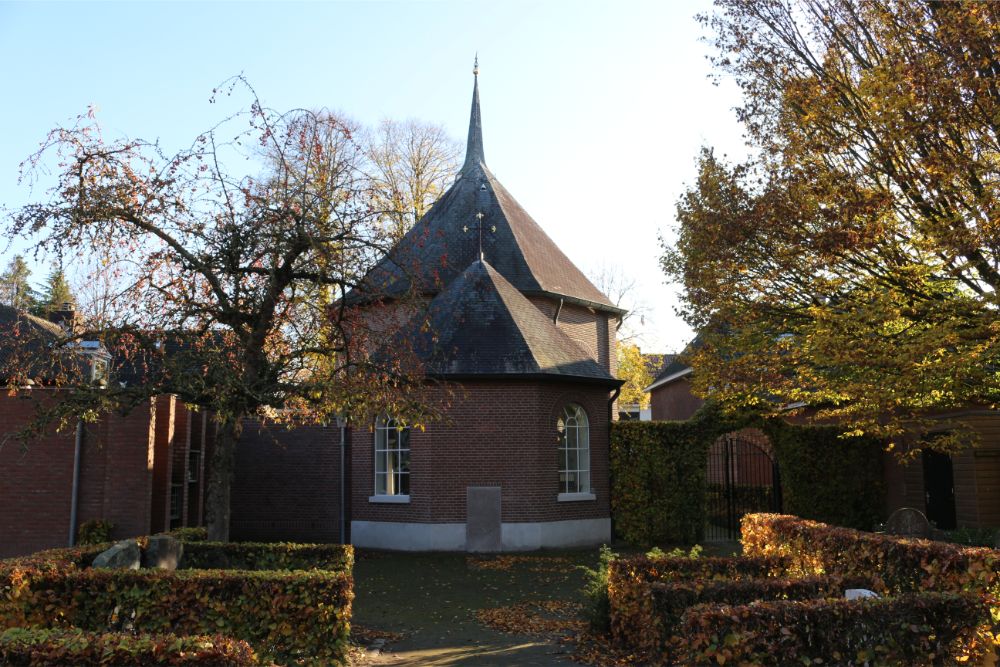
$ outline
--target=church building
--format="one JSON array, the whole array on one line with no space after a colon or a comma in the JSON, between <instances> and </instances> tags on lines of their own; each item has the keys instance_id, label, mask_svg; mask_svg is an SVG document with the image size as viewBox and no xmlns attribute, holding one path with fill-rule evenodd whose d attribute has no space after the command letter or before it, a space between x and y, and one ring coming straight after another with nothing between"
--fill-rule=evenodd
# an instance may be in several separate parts
<instances>
[{"instance_id":1,"label":"church building","mask_svg":"<svg viewBox=\"0 0 1000 667\"><path fill-rule=\"evenodd\" d=\"M372 273L380 298L417 293L429 300L427 312L406 336L430 376L455 386L455 397L445 419L421 429L399 428L390 415L377 416L371 425L352 423L350 523L351 542L360 547L424 550L505 551L592 544L610 541L609 428L617 390L615 346L617 328L623 313L580 272L486 166L476 67L466 158L456 181Z\"/></svg>"}]
</instances>

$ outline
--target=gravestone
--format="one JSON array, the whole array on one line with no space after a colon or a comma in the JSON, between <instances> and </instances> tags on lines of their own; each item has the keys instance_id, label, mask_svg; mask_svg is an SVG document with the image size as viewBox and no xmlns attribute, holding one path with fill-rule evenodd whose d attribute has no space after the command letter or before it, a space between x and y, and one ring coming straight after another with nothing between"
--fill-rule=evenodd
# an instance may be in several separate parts
<instances>
[{"instance_id":1,"label":"gravestone","mask_svg":"<svg viewBox=\"0 0 1000 667\"><path fill-rule=\"evenodd\" d=\"M890 516L885 525L885 533L892 535L930 539L931 529L930 523L925 515L917 509L904 507L896 510Z\"/></svg>"},{"instance_id":2,"label":"gravestone","mask_svg":"<svg viewBox=\"0 0 1000 667\"><path fill-rule=\"evenodd\" d=\"M467 487L467 502L466 549L470 552L499 552L502 547L501 506L501 487Z\"/></svg>"}]
</instances>

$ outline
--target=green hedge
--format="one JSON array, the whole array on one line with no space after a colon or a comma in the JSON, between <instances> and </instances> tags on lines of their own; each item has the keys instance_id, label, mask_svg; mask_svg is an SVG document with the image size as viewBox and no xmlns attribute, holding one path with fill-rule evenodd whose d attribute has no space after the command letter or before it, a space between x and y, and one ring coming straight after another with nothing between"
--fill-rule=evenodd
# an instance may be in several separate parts
<instances>
[{"instance_id":1,"label":"green hedge","mask_svg":"<svg viewBox=\"0 0 1000 667\"><path fill-rule=\"evenodd\" d=\"M350 571L353 565L353 551L351 547L342 545L279 543L232 543L186 542L180 565L181 569L297 570L309 570Z\"/></svg>"},{"instance_id":2,"label":"green hedge","mask_svg":"<svg viewBox=\"0 0 1000 667\"><path fill-rule=\"evenodd\" d=\"M795 425L779 420L765 420L755 415L727 414L710 401L685 422L614 422L611 433L611 497L613 524L617 535L628 542L645 547L656 544L692 544L702 540L707 519L708 497L719 489L707 483L708 450L721 436L751 427L760 429L770 438L779 467L784 510L808 518L861 529L871 529L884 518L885 501L882 442L869 438L840 438L841 431L834 427ZM736 487L735 492L744 495L739 500L756 506L770 501L767 487Z\"/></svg>"},{"instance_id":3,"label":"green hedge","mask_svg":"<svg viewBox=\"0 0 1000 667\"><path fill-rule=\"evenodd\" d=\"M977 627L989 621L989 610L980 597L972 594L942 593L921 593L874 600L771 601L742 606L701 605L685 612L681 634L683 640L677 662L684 665L865 665L910 665L979 664L989 648L977 638Z\"/></svg>"},{"instance_id":4,"label":"green hedge","mask_svg":"<svg viewBox=\"0 0 1000 667\"><path fill-rule=\"evenodd\" d=\"M72 626L97 632L117 623L145 633L171 632L181 635L220 634L249 642L262 658L285 662L299 660L323 662L342 661L346 655L354 580L348 572L306 571L258 571L182 570L174 572L154 570L122 570L17 567L0 570L0 627Z\"/></svg>"},{"instance_id":5,"label":"green hedge","mask_svg":"<svg viewBox=\"0 0 1000 667\"><path fill-rule=\"evenodd\" d=\"M712 440L705 437L706 424L698 419L684 422L649 422L627 421L614 423L611 432L611 504L615 531L623 539L633 544L648 546L655 544L694 544L702 539L706 522L706 468L708 448Z\"/></svg>"},{"instance_id":6,"label":"green hedge","mask_svg":"<svg viewBox=\"0 0 1000 667\"><path fill-rule=\"evenodd\" d=\"M832 427L792 425L773 420L762 427L775 449L780 471L784 513L836 525L870 531L884 519L885 497L883 478L883 442L867 437L841 438L842 430ZM762 512L770 509L764 505Z\"/></svg>"},{"instance_id":7,"label":"green hedge","mask_svg":"<svg viewBox=\"0 0 1000 667\"><path fill-rule=\"evenodd\" d=\"M259 664L250 646L245 642L219 636L203 636L181 637L172 634L135 636L121 633L91 632L76 629L13 628L0 632L0 664L12 667L40 667L54 665L98 666L105 665L142 667L148 665L223 665L239 667Z\"/></svg>"}]
</instances>

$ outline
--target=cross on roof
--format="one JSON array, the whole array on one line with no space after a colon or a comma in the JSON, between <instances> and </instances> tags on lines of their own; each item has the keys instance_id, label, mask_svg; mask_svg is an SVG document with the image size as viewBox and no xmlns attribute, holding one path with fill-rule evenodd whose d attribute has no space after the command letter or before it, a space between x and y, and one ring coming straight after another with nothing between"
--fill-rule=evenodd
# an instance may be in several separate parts
<instances>
[{"instance_id":1,"label":"cross on roof","mask_svg":"<svg viewBox=\"0 0 1000 667\"><path fill-rule=\"evenodd\" d=\"M483 220L486 216L481 211L475 214L477 221L475 229L477 229L479 234L479 252L480 260L484 259L482 247ZM468 233L471 228L467 225L463 225L463 233ZM496 225L490 225L488 229L492 233L496 232Z\"/></svg>"}]
</instances>

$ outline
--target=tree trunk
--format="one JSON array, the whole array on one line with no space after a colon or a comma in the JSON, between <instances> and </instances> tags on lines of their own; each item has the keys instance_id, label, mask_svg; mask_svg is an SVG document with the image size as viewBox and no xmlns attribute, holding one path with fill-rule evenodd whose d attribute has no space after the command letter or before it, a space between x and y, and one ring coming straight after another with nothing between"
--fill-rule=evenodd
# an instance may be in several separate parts
<instances>
[{"instance_id":1,"label":"tree trunk","mask_svg":"<svg viewBox=\"0 0 1000 667\"><path fill-rule=\"evenodd\" d=\"M237 417L229 421L222 422L219 426L218 434L213 451L206 508L208 540L216 542L228 542L230 533L231 489L235 464L235 450L242 426L241 419Z\"/></svg>"}]
</instances>

